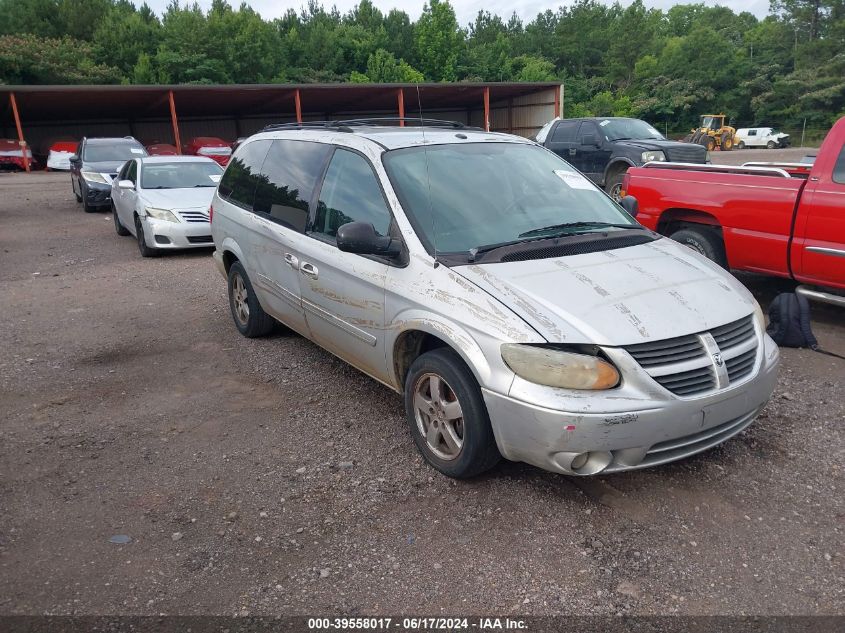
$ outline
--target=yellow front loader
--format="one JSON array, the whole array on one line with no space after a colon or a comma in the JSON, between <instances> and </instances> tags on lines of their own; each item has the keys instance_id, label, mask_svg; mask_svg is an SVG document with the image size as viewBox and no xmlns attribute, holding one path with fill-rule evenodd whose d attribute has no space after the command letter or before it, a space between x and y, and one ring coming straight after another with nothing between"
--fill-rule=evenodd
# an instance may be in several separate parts
<instances>
[{"instance_id":1,"label":"yellow front loader","mask_svg":"<svg viewBox=\"0 0 845 633\"><path fill-rule=\"evenodd\" d=\"M736 143L736 128L725 124L726 114L706 114L701 116L701 122L699 127L691 131L692 132L683 139L686 142L698 143L706 147L708 151L712 151L718 148L723 151L727 151L732 149Z\"/></svg>"}]
</instances>

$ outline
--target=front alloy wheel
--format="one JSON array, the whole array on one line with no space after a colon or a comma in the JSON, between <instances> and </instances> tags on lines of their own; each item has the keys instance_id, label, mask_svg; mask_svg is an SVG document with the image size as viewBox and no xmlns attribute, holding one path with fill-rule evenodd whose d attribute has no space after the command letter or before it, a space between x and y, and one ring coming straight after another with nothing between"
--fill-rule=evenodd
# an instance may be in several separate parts
<instances>
[{"instance_id":1,"label":"front alloy wheel","mask_svg":"<svg viewBox=\"0 0 845 633\"><path fill-rule=\"evenodd\" d=\"M419 377L414 386L414 416L420 435L424 438L429 450L442 460L451 461L458 457L463 447L464 436L463 413L454 391L445 380L437 374L427 373Z\"/></svg>"}]
</instances>

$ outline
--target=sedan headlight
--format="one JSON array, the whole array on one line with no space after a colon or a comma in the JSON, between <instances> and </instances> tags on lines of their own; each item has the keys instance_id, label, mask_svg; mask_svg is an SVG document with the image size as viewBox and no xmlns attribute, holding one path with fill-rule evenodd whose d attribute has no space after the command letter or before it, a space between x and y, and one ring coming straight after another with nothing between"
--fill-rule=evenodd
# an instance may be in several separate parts
<instances>
[{"instance_id":1,"label":"sedan headlight","mask_svg":"<svg viewBox=\"0 0 845 633\"><path fill-rule=\"evenodd\" d=\"M171 222L179 222L178 218L169 210L165 209L150 207L145 207L146 214L151 217L159 220Z\"/></svg>"},{"instance_id":2,"label":"sedan headlight","mask_svg":"<svg viewBox=\"0 0 845 633\"><path fill-rule=\"evenodd\" d=\"M520 377L537 384L560 388L586 390L610 389L619 384L620 374L613 365L597 357L581 354L566 352L552 348L518 344L503 344L501 348L502 358L511 370Z\"/></svg>"},{"instance_id":3,"label":"sedan headlight","mask_svg":"<svg viewBox=\"0 0 845 633\"><path fill-rule=\"evenodd\" d=\"M81 174L82 178L91 183L109 184L109 182L103 174L95 172L82 171Z\"/></svg>"},{"instance_id":4,"label":"sedan headlight","mask_svg":"<svg viewBox=\"0 0 845 633\"><path fill-rule=\"evenodd\" d=\"M643 162L660 161L658 162L666 161L666 157L663 151L647 151L642 153L641 157Z\"/></svg>"}]
</instances>

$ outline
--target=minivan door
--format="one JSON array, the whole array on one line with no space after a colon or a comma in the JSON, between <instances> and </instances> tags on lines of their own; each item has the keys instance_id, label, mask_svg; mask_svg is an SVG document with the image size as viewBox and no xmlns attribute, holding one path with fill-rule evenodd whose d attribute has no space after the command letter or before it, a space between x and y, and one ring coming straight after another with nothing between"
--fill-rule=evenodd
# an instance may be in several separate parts
<instances>
[{"instance_id":1,"label":"minivan door","mask_svg":"<svg viewBox=\"0 0 845 633\"><path fill-rule=\"evenodd\" d=\"M831 151L823 164L816 162L802 194L796 219L792 247L792 273L798 280L823 286L845 288L845 145L837 156Z\"/></svg>"},{"instance_id":2,"label":"minivan door","mask_svg":"<svg viewBox=\"0 0 845 633\"><path fill-rule=\"evenodd\" d=\"M301 257L299 264L301 296L307 322L313 338L317 343L367 374L384 381L390 380L385 367L384 322L385 285L389 264L380 258L342 252L335 246L338 227L353 221L371 222L379 234L386 235L391 228L392 216L373 167L363 155L348 149L336 148L321 186L312 224L307 234L310 239L302 240Z\"/></svg>"},{"instance_id":3,"label":"minivan door","mask_svg":"<svg viewBox=\"0 0 845 633\"><path fill-rule=\"evenodd\" d=\"M294 330L305 336L310 336L301 299L300 266L302 260L299 246L306 240L304 235L309 215L309 204L331 150L331 145L292 140L273 140L264 159L257 182L253 205L251 257L254 266L253 285L261 289L270 313Z\"/></svg>"}]
</instances>

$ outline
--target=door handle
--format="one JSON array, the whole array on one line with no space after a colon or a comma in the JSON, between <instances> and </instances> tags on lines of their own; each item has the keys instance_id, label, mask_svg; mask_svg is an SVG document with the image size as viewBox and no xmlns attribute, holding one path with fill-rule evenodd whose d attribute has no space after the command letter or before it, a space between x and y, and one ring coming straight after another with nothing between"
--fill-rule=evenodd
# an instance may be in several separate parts
<instances>
[{"instance_id":1,"label":"door handle","mask_svg":"<svg viewBox=\"0 0 845 633\"><path fill-rule=\"evenodd\" d=\"M318 279L318 269L312 264L308 262L302 262L299 268L301 273L305 275L314 279Z\"/></svg>"},{"instance_id":2,"label":"door handle","mask_svg":"<svg viewBox=\"0 0 845 633\"><path fill-rule=\"evenodd\" d=\"M569 151L569 155L571 156L575 156L577 151L575 148L570 148Z\"/></svg>"},{"instance_id":3,"label":"door handle","mask_svg":"<svg viewBox=\"0 0 845 633\"><path fill-rule=\"evenodd\" d=\"M297 269L299 263L298 258L290 253L285 253L284 258L285 262L289 264L292 268Z\"/></svg>"}]
</instances>

